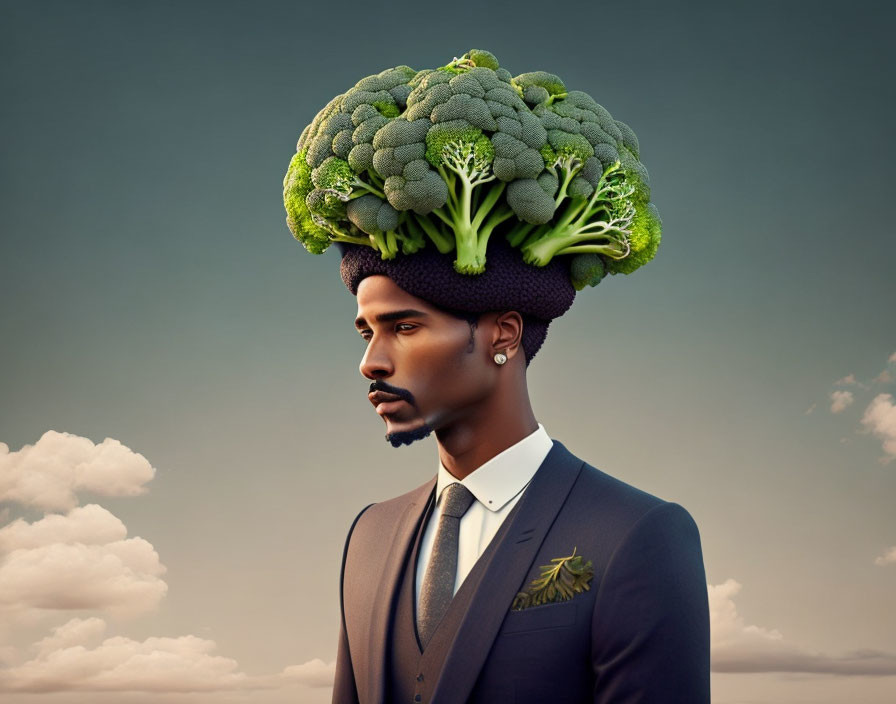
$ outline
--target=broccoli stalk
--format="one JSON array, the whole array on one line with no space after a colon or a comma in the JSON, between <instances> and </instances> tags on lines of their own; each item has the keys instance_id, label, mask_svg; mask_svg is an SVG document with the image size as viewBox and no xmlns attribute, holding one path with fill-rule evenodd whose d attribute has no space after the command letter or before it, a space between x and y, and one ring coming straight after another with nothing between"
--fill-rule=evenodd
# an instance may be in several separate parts
<instances>
[{"instance_id":1,"label":"broccoli stalk","mask_svg":"<svg viewBox=\"0 0 896 704\"><path fill-rule=\"evenodd\" d=\"M448 199L445 205L432 211L454 234L457 252L454 268L458 273L475 274L484 272L488 239L496 226L514 215L512 209L504 203L497 205L506 185L503 181L491 186L481 199L474 204L474 188L496 180L491 165L494 159L494 148L491 142L478 128L451 126L439 123L428 132L426 158L436 168L448 187Z\"/></svg>"},{"instance_id":2,"label":"broccoli stalk","mask_svg":"<svg viewBox=\"0 0 896 704\"><path fill-rule=\"evenodd\" d=\"M393 259L399 251L403 254L412 254L420 250L425 244L423 233L414 227L412 218L408 218L408 212L401 212L398 217L397 228L383 231L375 231L369 235L371 241L381 253L381 259Z\"/></svg>"},{"instance_id":3,"label":"broccoli stalk","mask_svg":"<svg viewBox=\"0 0 896 704\"><path fill-rule=\"evenodd\" d=\"M556 213L560 206L567 197L570 184L581 170L585 162L591 155L588 151L588 147L578 142L572 142L554 150L548 143L542 147L541 153L546 165L546 171L556 178L559 184L559 188L554 199L554 212ZM518 247L527 241L532 240L529 236L538 225L522 221L508 231L506 237L511 246ZM545 232L543 227L539 232Z\"/></svg>"},{"instance_id":4,"label":"broccoli stalk","mask_svg":"<svg viewBox=\"0 0 896 704\"><path fill-rule=\"evenodd\" d=\"M426 216L422 216L408 211L402 211L408 213L409 216L406 222L410 231L415 234L425 233L433 242L441 254L446 254L452 251L455 247L455 242L452 234L447 234Z\"/></svg>"},{"instance_id":5,"label":"broccoli stalk","mask_svg":"<svg viewBox=\"0 0 896 704\"><path fill-rule=\"evenodd\" d=\"M573 197L558 221L541 226L526 238L522 246L524 260L531 265L544 266L555 256L561 254L594 253L603 255L611 259L621 259L629 255L631 226L636 211L632 198L636 187L628 182L618 160L603 172L597 187L589 199ZM558 192L558 206L564 198Z\"/></svg>"}]
</instances>

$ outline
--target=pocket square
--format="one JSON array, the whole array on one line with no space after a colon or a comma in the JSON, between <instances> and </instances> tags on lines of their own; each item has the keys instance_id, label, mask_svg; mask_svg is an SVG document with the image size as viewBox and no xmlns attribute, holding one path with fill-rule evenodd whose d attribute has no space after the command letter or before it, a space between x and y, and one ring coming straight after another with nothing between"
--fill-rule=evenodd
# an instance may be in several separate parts
<instances>
[{"instance_id":1,"label":"pocket square","mask_svg":"<svg viewBox=\"0 0 896 704\"><path fill-rule=\"evenodd\" d=\"M546 604L570 600L576 594L589 590L594 573L591 561L583 562L582 555L576 555L575 547L571 555L552 559L551 564L539 566L542 575L531 582L528 590L518 592L511 606L511 610L520 610Z\"/></svg>"}]
</instances>

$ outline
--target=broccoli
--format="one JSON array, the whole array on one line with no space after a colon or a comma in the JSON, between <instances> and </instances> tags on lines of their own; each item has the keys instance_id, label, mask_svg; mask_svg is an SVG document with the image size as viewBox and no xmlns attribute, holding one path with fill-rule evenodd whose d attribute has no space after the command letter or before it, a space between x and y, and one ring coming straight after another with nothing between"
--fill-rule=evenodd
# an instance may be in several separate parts
<instances>
[{"instance_id":1,"label":"broccoli","mask_svg":"<svg viewBox=\"0 0 896 704\"><path fill-rule=\"evenodd\" d=\"M580 193L568 197L561 188L558 204L569 201L558 219L540 227L530 234L521 247L525 262L543 267L557 254L596 253L614 259L620 259L628 256L631 250L630 240L631 226L635 213L633 198L635 188L622 173L620 163L616 162L603 172L596 188L586 197Z\"/></svg>"},{"instance_id":2,"label":"broccoli","mask_svg":"<svg viewBox=\"0 0 896 704\"><path fill-rule=\"evenodd\" d=\"M474 274L484 272L485 254L488 240L493 228L514 214L509 205L495 207L506 185L502 180L488 189L486 194L474 203L473 195L475 187L494 181L495 177L491 167L495 154L493 143L478 129L461 120L435 124L428 132L426 138L426 159L437 168L439 174L448 185L448 201L445 206L431 211L453 231L456 240L457 254L455 269L460 273Z\"/></svg>"},{"instance_id":3,"label":"broccoli","mask_svg":"<svg viewBox=\"0 0 896 704\"><path fill-rule=\"evenodd\" d=\"M607 274L630 273L652 259L660 242L661 220L650 198L646 169L639 162L639 144L633 131L582 91L569 90L559 77L541 70L512 76L489 51L473 50L439 68L418 70L402 65L361 79L352 88L332 99L302 132L283 184L289 230L310 252L320 254L334 241L373 247L385 260L433 246L444 254L455 253L454 270L471 276L485 271L487 245L491 236L504 236L530 265L544 266L556 257L569 254L570 278L577 289L598 284Z\"/></svg>"}]
</instances>

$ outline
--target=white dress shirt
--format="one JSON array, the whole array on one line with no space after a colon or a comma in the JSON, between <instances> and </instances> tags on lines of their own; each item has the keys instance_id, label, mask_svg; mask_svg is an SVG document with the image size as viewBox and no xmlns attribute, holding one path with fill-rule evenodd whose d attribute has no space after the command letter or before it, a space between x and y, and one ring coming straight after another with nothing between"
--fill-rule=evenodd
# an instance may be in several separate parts
<instances>
[{"instance_id":1,"label":"white dress shirt","mask_svg":"<svg viewBox=\"0 0 896 704\"><path fill-rule=\"evenodd\" d=\"M554 444L540 423L538 429L483 464L462 480L458 480L439 462L436 490L437 501L425 530L420 547L416 573L416 596L419 601L424 574L428 565L442 508L442 492L449 484L457 482L465 486L474 496L475 500L459 522L459 544L455 593L471 570L521 496L524 490Z\"/></svg>"}]
</instances>

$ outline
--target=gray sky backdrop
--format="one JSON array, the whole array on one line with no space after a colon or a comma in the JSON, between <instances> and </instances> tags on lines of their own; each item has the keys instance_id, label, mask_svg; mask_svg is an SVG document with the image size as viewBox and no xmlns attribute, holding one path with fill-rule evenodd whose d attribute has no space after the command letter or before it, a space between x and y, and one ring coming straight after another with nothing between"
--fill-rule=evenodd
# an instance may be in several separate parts
<instances>
[{"instance_id":1,"label":"gray sky backdrop","mask_svg":"<svg viewBox=\"0 0 896 704\"><path fill-rule=\"evenodd\" d=\"M166 569L167 596L132 617L59 603L38 607L11 602L12 568L0 562L0 603L19 614L0 635L0 689L54 689L64 694L7 694L9 702L82 701L84 681L68 680L32 646L69 619L104 618L107 637L195 636L209 640L251 680L204 686L203 702L327 702L326 666L335 656L338 569L345 532L360 507L411 489L435 474L434 439L396 450L387 445L358 368L364 344L352 327L356 303L339 279L337 251L314 257L293 240L284 222L281 181L301 130L330 99L364 77L394 65L436 68L471 48L489 49L512 74L546 69L588 94L636 131L665 229L656 260L629 277L615 276L579 294L571 311L555 322L529 373L533 406L550 435L596 467L689 509L701 529L708 583L720 587L714 598L714 702L893 702L896 684L896 546L896 416L892 401L896 362L896 241L893 224L894 8L889 3L535 3L509 4L458 3L4 2L0 4L0 438L13 454L53 429L99 442L108 437L143 455L157 471L142 497L79 495L79 504L99 503L152 546ZM193 700L189 695L124 693L122 689L176 690L170 683L105 688L97 702ZM0 525L43 518L35 505L8 499Z\"/></svg>"}]
</instances>

